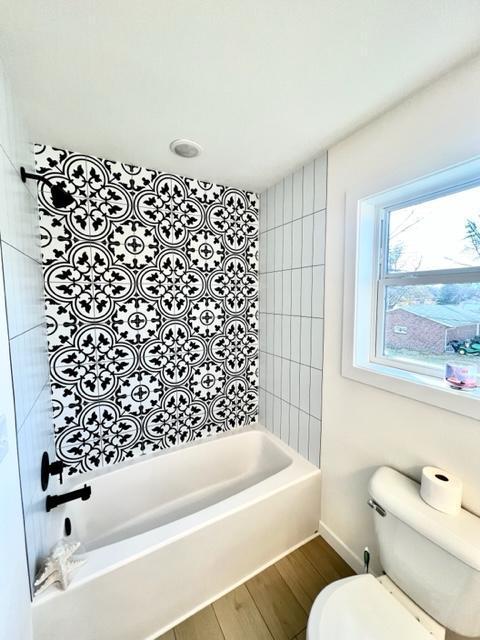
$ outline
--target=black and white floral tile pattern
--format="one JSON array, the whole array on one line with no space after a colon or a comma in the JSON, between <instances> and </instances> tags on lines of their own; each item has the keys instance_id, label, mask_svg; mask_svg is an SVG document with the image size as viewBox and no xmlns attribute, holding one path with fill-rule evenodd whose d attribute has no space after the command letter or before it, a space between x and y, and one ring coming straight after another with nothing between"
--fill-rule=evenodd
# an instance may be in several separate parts
<instances>
[{"instance_id":1,"label":"black and white floral tile pattern","mask_svg":"<svg viewBox=\"0 0 480 640\"><path fill-rule=\"evenodd\" d=\"M67 464L72 475L255 422L258 400L258 200L256 194L45 146L36 145L36 170L64 187L75 199L65 211L53 208L48 186L39 183L45 290L49 332L49 354L57 456Z\"/></svg>"}]
</instances>

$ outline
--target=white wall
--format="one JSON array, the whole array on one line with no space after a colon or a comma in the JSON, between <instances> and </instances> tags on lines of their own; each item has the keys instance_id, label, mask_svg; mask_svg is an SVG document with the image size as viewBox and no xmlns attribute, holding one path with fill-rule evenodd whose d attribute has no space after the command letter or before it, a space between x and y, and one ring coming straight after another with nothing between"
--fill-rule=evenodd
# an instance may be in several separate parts
<instances>
[{"instance_id":1,"label":"white wall","mask_svg":"<svg viewBox=\"0 0 480 640\"><path fill-rule=\"evenodd\" d=\"M9 343L4 292L2 262L0 262L0 415L5 421L8 450L6 457L0 461L0 637L12 640L28 640L32 637L31 614L24 528L22 510L16 440L14 401L10 365ZM8 208L6 194L13 184L13 170L7 150L13 157L13 130L11 126L11 111L6 106L12 104L7 89L3 72L0 65L0 225L5 229L6 214Z\"/></svg>"},{"instance_id":2,"label":"white wall","mask_svg":"<svg viewBox=\"0 0 480 640\"><path fill-rule=\"evenodd\" d=\"M461 477L465 484L464 505L480 516L480 422L343 378L340 372L341 357L344 238L349 231L344 224L344 195L360 198L465 160L480 153L480 58L449 74L329 150L328 199L327 204L325 353L324 360L324 403L322 445L322 520L324 525L359 557L366 544L375 551L372 515L366 504L368 479L378 465L390 465L418 479L422 465L431 464L445 468Z\"/></svg>"},{"instance_id":3,"label":"white wall","mask_svg":"<svg viewBox=\"0 0 480 640\"><path fill-rule=\"evenodd\" d=\"M13 393L10 375L9 360L9 350L1 264L0 265L0 361L2 365L0 372L0 420L5 419L8 444L8 453L0 463L0 637L15 640L27 640L32 637L30 601L22 508L19 479L17 455Z\"/></svg>"},{"instance_id":4,"label":"white wall","mask_svg":"<svg viewBox=\"0 0 480 640\"><path fill-rule=\"evenodd\" d=\"M327 157L325 153L265 191L260 197L260 238L259 259L260 269L259 375L260 397L259 417L261 423L318 467L320 460L322 401L323 333L324 299L323 290L325 257L326 181Z\"/></svg>"},{"instance_id":5,"label":"white wall","mask_svg":"<svg viewBox=\"0 0 480 640\"><path fill-rule=\"evenodd\" d=\"M2 309L6 302L6 314L0 319L7 323L2 332L2 340L8 339L5 357L0 358L2 382L0 393L6 394L0 413L7 412L12 456L17 460L15 441L17 440L22 502L17 494L8 495L11 501L15 495L16 509L23 507L28 553L29 574L32 582L40 560L61 536L63 507L47 514L45 510L45 495L40 486L40 467L42 452L48 450L52 460L55 456L46 346L46 335L40 243L40 234L35 182L22 183L19 174L20 165L33 171L33 147L28 142L28 135L24 127L0 60L0 222L2 282L0 301ZM14 538L0 547L2 552L22 560L22 570L8 574L22 576L25 562L25 536L22 522L18 521L12 530L16 532ZM2 483L0 489L18 485L18 470L8 484ZM2 524L10 520L0 507L0 520ZM56 481L52 481L48 491L54 493L59 489ZM15 416L10 414L10 403L14 408ZM6 469L0 463L0 472L7 473ZM13 376L13 399L11 374ZM0 597L0 608L4 604Z\"/></svg>"}]
</instances>

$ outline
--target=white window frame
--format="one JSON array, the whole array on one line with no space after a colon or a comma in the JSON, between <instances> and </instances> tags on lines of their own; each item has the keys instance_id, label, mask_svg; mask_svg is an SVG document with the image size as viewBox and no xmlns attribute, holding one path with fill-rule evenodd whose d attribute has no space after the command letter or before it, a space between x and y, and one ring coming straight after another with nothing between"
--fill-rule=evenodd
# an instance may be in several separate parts
<instances>
[{"instance_id":1,"label":"white window frame","mask_svg":"<svg viewBox=\"0 0 480 640\"><path fill-rule=\"evenodd\" d=\"M345 203L345 261L343 321L342 375L393 392L479 419L480 415L480 390L466 392L453 390L428 367L412 365L380 355L378 327L383 320L383 312L379 315L379 307L383 298L379 288L387 284L406 283L405 275L391 274L381 282L380 277L385 275L385 243L388 231L385 224L386 212L462 190L480 184L480 157L381 193L359 198L347 193ZM415 272L407 275L411 283L439 283L480 281L480 274L477 268L458 269Z\"/></svg>"},{"instance_id":2,"label":"white window frame","mask_svg":"<svg viewBox=\"0 0 480 640\"><path fill-rule=\"evenodd\" d=\"M434 284L450 284L480 282L480 267L465 267L452 269L420 270L414 272L388 273L388 246L390 214L393 211L436 199L480 185L480 177L475 180L455 185L430 193L426 193L419 197L379 209L377 221L377 231L379 242L377 262L377 284L375 292L375 306L372 320L376 325L376 340L372 346L371 360L378 363L439 378L443 378L443 372L435 368L382 355L384 348L385 302L387 286Z\"/></svg>"}]
</instances>

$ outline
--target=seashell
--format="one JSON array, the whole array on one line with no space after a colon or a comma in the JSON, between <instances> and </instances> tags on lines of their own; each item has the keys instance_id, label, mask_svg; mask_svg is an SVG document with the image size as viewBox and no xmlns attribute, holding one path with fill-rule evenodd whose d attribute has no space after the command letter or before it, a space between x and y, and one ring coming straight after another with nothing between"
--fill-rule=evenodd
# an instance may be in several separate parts
<instances>
[{"instance_id":1,"label":"seashell","mask_svg":"<svg viewBox=\"0 0 480 640\"><path fill-rule=\"evenodd\" d=\"M78 559L73 557L74 553L80 548L80 542L67 542L62 540L55 545L51 552L44 561L41 568L36 577L34 584L34 594L37 595L53 584L58 583L63 590L67 589L70 583L71 575L72 571L85 564L85 560Z\"/></svg>"}]
</instances>

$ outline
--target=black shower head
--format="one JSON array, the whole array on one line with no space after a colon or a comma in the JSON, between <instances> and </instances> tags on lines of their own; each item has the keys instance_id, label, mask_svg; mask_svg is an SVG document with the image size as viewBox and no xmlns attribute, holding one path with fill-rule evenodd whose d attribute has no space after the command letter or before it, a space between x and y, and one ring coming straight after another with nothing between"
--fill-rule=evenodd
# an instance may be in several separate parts
<instances>
[{"instance_id":1,"label":"black shower head","mask_svg":"<svg viewBox=\"0 0 480 640\"><path fill-rule=\"evenodd\" d=\"M63 209L67 207L74 202L74 198L60 185L56 184L51 184L50 187L52 201L55 208Z\"/></svg>"},{"instance_id":2,"label":"black shower head","mask_svg":"<svg viewBox=\"0 0 480 640\"><path fill-rule=\"evenodd\" d=\"M59 184L54 184L44 176L27 172L22 166L20 172L21 178L24 183L28 179L32 179L46 183L50 188L52 202L55 208L64 209L74 202L74 198Z\"/></svg>"}]
</instances>

